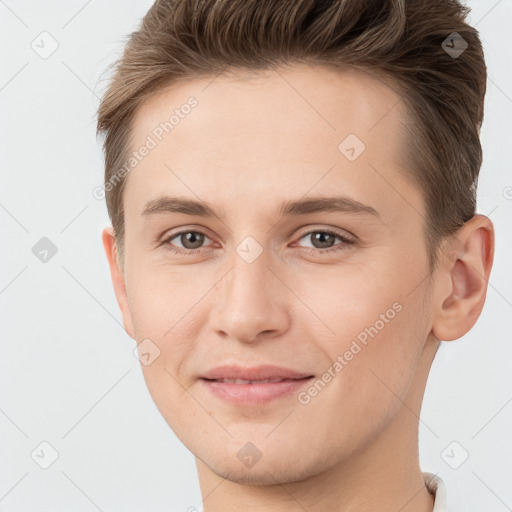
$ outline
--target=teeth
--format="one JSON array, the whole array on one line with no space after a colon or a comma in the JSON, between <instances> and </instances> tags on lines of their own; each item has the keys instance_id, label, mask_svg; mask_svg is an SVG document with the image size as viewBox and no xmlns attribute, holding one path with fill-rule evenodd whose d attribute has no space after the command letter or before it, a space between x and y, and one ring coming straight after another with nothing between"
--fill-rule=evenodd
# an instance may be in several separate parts
<instances>
[{"instance_id":1,"label":"teeth","mask_svg":"<svg viewBox=\"0 0 512 512\"><path fill-rule=\"evenodd\" d=\"M275 378L277 379L269 379L253 381L249 380L239 379L219 379L218 381L220 382L236 384L253 384L258 383L256 384L269 383L274 383L283 381L285 379L279 378Z\"/></svg>"}]
</instances>

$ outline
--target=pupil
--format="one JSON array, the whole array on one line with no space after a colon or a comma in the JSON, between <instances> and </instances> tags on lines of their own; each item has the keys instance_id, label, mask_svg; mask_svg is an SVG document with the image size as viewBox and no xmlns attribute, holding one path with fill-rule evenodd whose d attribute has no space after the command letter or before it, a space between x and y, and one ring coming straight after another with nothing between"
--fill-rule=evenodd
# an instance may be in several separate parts
<instances>
[{"instance_id":1,"label":"pupil","mask_svg":"<svg viewBox=\"0 0 512 512\"><path fill-rule=\"evenodd\" d=\"M202 234L194 232L189 232L182 235L182 239L181 241L184 246L192 249L200 247L204 238ZM188 243L191 242L193 246L194 247L187 247L186 243L184 243L184 241Z\"/></svg>"},{"instance_id":2,"label":"pupil","mask_svg":"<svg viewBox=\"0 0 512 512\"><path fill-rule=\"evenodd\" d=\"M333 235L329 233L317 232L313 239L316 245L316 242L320 242L320 248L323 248L330 245L332 242Z\"/></svg>"}]
</instances>

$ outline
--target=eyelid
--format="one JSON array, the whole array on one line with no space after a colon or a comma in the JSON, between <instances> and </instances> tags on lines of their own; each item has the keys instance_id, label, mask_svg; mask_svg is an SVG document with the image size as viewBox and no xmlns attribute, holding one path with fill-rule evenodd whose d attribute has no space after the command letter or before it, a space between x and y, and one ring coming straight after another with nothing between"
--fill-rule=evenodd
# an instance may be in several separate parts
<instances>
[{"instance_id":1,"label":"eyelid","mask_svg":"<svg viewBox=\"0 0 512 512\"><path fill-rule=\"evenodd\" d=\"M339 239L342 242L335 243L332 247L321 248L297 246L307 253L314 256L327 256L346 250L351 246L355 246L356 242L353 238L340 233L336 230L329 228L324 228L322 229L311 229L301 234L294 243L295 244L303 238L310 236L314 233L326 233Z\"/></svg>"},{"instance_id":2,"label":"eyelid","mask_svg":"<svg viewBox=\"0 0 512 512\"><path fill-rule=\"evenodd\" d=\"M209 240L213 241L212 237L210 237L206 229L201 227L202 228L190 227L184 227L186 228L181 228L177 231L166 231L161 238L159 245L169 244L169 241L183 234L187 233L192 232L204 235L204 237L209 239ZM202 247L197 249L189 249L178 247L176 249L184 250L190 252L198 251L209 248L210 246L206 247Z\"/></svg>"},{"instance_id":3,"label":"eyelid","mask_svg":"<svg viewBox=\"0 0 512 512\"><path fill-rule=\"evenodd\" d=\"M356 241L357 237L347 230L343 230L340 228L335 228L323 226L310 226L301 231L300 231L298 235L295 235L295 239L298 240L302 238L306 235L315 232L328 232L334 234L343 238L347 238ZM202 227L186 226L182 228L177 228L180 230L175 232L171 231L165 231L163 235L159 238L163 242L187 232L196 232L202 234L211 240L213 238L208 234L208 230Z\"/></svg>"},{"instance_id":4,"label":"eyelid","mask_svg":"<svg viewBox=\"0 0 512 512\"><path fill-rule=\"evenodd\" d=\"M295 237L296 242L307 235L317 232L324 232L332 234L341 238L355 243L357 241L357 237L350 232L346 230L340 228L336 228L327 226L310 226L301 231Z\"/></svg>"},{"instance_id":5,"label":"eyelid","mask_svg":"<svg viewBox=\"0 0 512 512\"><path fill-rule=\"evenodd\" d=\"M179 231L173 232L166 232L158 246L166 246L166 249L176 254L187 255L191 255L213 249L216 243L208 234L206 229L191 227L182 227ZM346 231L340 232L340 228L325 227L319 226L309 226L299 233L295 238L294 245L303 238L314 233L320 232L329 234L339 238L342 241L331 247L323 248L308 247L298 246L311 255L327 255L345 250L357 243L357 237L351 233ZM189 249L172 245L169 241L188 232L198 233L211 240L214 244L193 249Z\"/></svg>"}]
</instances>

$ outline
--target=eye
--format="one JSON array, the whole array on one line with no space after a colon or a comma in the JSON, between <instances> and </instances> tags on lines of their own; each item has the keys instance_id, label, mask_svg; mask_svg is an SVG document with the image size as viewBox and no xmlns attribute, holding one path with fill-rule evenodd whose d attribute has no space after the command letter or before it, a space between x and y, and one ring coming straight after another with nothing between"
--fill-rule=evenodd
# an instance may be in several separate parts
<instances>
[{"instance_id":1,"label":"eye","mask_svg":"<svg viewBox=\"0 0 512 512\"><path fill-rule=\"evenodd\" d=\"M348 249L348 245L352 245L356 242L346 236L332 230L326 229L321 229L307 232L300 237L299 240L306 239L310 239L312 243L312 247L309 247L309 254L315 254L330 253ZM341 240L341 244L333 245L336 239Z\"/></svg>"},{"instance_id":2,"label":"eye","mask_svg":"<svg viewBox=\"0 0 512 512\"><path fill-rule=\"evenodd\" d=\"M313 255L336 252L342 250L346 250L349 245L353 245L355 241L342 234L332 230L325 229L306 232L298 240L306 239L309 237L313 245L310 247L304 247L309 254ZM203 244L208 237L204 232L197 230L183 230L166 237L160 244L164 246L173 253L190 255L199 252L204 249ZM334 245L336 239L342 240L340 244ZM176 242L171 242L176 239Z\"/></svg>"},{"instance_id":3,"label":"eye","mask_svg":"<svg viewBox=\"0 0 512 512\"><path fill-rule=\"evenodd\" d=\"M170 235L163 240L162 245L166 245L167 248L173 252L181 254L193 254L200 251L205 238L208 238L206 234L197 230L186 230ZM181 245L175 246L175 243L170 242L176 238Z\"/></svg>"}]
</instances>

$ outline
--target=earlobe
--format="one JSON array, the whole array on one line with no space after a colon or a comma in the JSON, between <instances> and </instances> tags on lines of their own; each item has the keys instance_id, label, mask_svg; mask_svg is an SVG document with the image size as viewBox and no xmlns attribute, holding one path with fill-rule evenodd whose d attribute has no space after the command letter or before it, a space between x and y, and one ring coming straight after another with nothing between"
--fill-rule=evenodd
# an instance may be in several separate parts
<instances>
[{"instance_id":1,"label":"earlobe","mask_svg":"<svg viewBox=\"0 0 512 512\"><path fill-rule=\"evenodd\" d=\"M483 215L476 215L461 227L452 239L443 247L443 262L441 271L444 275L445 283L449 283L437 298L436 313L432 331L435 337L441 340L450 341L455 340L465 335L475 324L482 311L485 301L489 277L492 266L494 254L494 231L492 221Z\"/></svg>"},{"instance_id":2,"label":"earlobe","mask_svg":"<svg viewBox=\"0 0 512 512\"><path fill-rule=\"evenodd\" d=\"M131 314L129 307L124 275L119 262L117 245L113 228L110 226L104 229L102 233L102 240L110 268L111 277L117 302L121 311L125 330L131 338L136 339Z\"/></svg>"}]
</instances>

